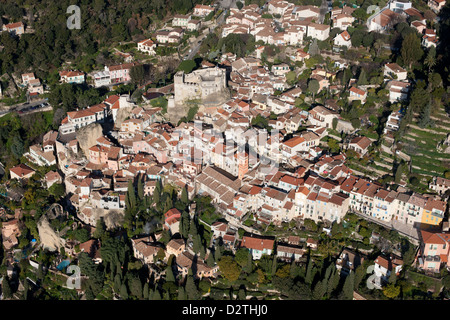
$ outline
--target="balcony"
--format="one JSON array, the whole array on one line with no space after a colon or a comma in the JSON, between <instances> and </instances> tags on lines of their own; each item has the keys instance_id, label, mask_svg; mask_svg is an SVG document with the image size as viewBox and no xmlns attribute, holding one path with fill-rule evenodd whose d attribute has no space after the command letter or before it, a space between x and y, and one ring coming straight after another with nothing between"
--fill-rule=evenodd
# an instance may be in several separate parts
<instances>
[{"instance_id":1,"label":"balcony","mask_svg":"<svg viewBox=\"0 0 450 320\"><path fill-rule=\"evenodd\" d=\"M425 257L425 261L430 262L440 262L441 260L440 261L440 257L439 255L431 256L429 255Z\"/></svg>"}]
</instances>

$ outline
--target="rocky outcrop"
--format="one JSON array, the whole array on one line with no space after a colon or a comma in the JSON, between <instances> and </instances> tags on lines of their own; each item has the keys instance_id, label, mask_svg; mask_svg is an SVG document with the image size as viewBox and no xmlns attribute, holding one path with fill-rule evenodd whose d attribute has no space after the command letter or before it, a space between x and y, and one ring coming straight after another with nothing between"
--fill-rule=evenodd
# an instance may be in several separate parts
<instances>
[{"instance_id":1,"label":"rocky outcrop","mask_svg":"<svg viewBox=\"0 0 450 320\"><path fill-rule=\"evenodd\" d=\"M124 107L120 108L117 112L115 123L115 127L120 128L121 125L123 121L124 121L128 118L129 118L131 111L133 108L133 106L129 106L131 107Z\"/></svg>"},{"instance_id":2,"label":"rocky outcrop","mask_svg":"<svg viewBox=\"0 0 450 320\"><path fill-rule=\"evenodd\" d=\"M81 149L86 157L89 153L89 148L97 144L96 140L102 136L103 136L103 130L102 126L98 123L93 123L83 127L77 131L76 137Z\"/></svg>"},{"instance_id":3,"label":"rocky outcrop","mask_svg":"<svg viewBox=\"0 0 450 320\"><path fill-rule=\"evenodd\" d=\"M45 214L40 219L37 224L40 240L42 246L50 251L57 251L61 247L65 246L65 240L61 238L55 230L51 226L49 220Z\"/></svg>"}]
</instances>

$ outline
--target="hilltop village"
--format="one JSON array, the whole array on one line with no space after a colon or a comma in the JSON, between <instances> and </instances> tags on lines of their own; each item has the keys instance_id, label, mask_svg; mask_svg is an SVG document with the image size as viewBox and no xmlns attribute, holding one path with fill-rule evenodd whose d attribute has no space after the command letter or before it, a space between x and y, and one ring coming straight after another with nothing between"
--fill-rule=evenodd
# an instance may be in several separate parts
<instances>
[{"instance_id":1,"label":"hilltop village","mask_svg":"<svg viewBox=\"0 0 450 320\"><path fill-rule=\"evenodd\" d=\"M108 88L101 102L66 110L52 128L27 145L14 165L6 166L2 186L2 299L192 299L447 299L450 291L448 201L450 186L450 120L448 114L448 91L437 67L442 61L439 10L449 10L444 1L416 2L392 0L372 10L368 1L307 3L272 0L264 4L239 2L227 9L218 4L196 4L189 13L172 15L163 25L132 43L131 49L116 52L121 62L87 72L69 69L57 71L60 84ZM16 77L31 103L45 97L52 90L31 71ZM180 58L170 83L157 83L144 77L147 62L169 68L168 56ZM58 110L58 100L51 98L39 105L17 112L23 117L47 107ZM75 288L68 286L68 266L79 266L82 285ZM2 25L12 37L23 37L27 29L23 22ZM117 89L130 83L138 84L133 93Z\"/></svg>"}]
</instances>

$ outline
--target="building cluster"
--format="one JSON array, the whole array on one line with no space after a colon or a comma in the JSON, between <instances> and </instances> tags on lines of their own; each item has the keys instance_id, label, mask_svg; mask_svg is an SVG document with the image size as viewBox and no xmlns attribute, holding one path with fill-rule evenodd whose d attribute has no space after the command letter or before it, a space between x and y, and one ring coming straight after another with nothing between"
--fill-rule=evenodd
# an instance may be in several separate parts
<instances>
[{"instance_id":1,"label":"building cluster","mask_svg":"<svg viewBox=\"0 0 450 320\"><path fill-rule=\"evenodd\" d=\"M427 28L427 20L421 12L412 6L412 2L407 0L392 0L383 8L370 16L367 21L367 26L369 31L375 31L384 33L391 29L397 23L401 21L406 21L407 18L412 18L411 21L410 26L416 29L422 35L422 45L428 48L431 46L437 47L439 40L436 34L436 30ZM427 5L436 13L438 13L445 3L445 0L440 1L430 0Z\"/></svg>"},{"instance_id":2,"label":"building cluster","mask_svg":"<svg viewBox=\"0 0 450 320\"><path fill-rule=\"evenodd\" d=\"M252 34L256 41L261 41L266 44L283 45L301 45L305 37L310 37L319 40L326 40L329 36L330 26L318 22L320 12L319 8L311 5L303 6L298 6L283 0L272 0L267 3L268 13L272 17L265 17L261 14L261 10L255 3L244 7L240 10L234 9L230 9L230 15L227 17L226 22L222 29L222 38L230 34Z\"/></svg>"},{"instance_id":3,"label":"building cluster","mask_svg":"<svg viewBox=\"0 0 450 320\"><path fill-rule=\"evenodd\" d=\"M48 188L57 183L63 183L70 203L83 223L94 226L99 218L113 211L123 213L130 184L142 183L144 195L151 196L160 182L175 186L179 192L184 188L191 199L195 195L208 196L227 222L216 222L210 227L215 239L221 237L225 246L231 250L247 248L255 260L273 252L276 243L276 257L287 261L300 260L307 247L317 249L317 242L309 238L302 247L299 240L291 237L281 241L248 233L239 239L236 230L251 215L258 224L268 225L308 219L330 225L335 222L340 223L349 211L384 224L395 222L408 226L440 226L448 206L441 196L450 189L449 179L435 178L429 186L439 195L424 195L404 190L391 190L367 178L357 176L346 164L346 156L342 154L332 155L322 150L323 140L341 119L336 101L330 98L325 105L315 105L308 111L295 107L296 101L302 94L302 88L288 86L286 76L291 70L285 62L265 67L260 59L265 46L256 49L256 57L237 58L233 53L224 53L220 66L204 62L201 68L190 73L178 72L174 75L173 96L168 98L169 106L182 104L193 99L200 100L201 108L192 122L180 121L177 125L161 122L160 109L147 104L137 105L126 95L111 95L101 103L87 108L68 112L57 131L50 131L43 136L41 143L30 146L26 158L38 166L59 166L44 176L43 181ZM268 12L273 18L264 18L259 7L254 4L231 10L222 29L222 37L232 34L253 34L257 40L269 45L301 45L306 37L322 41L329 37L330 26L319 23L319 8L312 6L298 6L283 0L270 0L267 5ZM196 277L215 277L219 267L207 263L208 250L203 260L194 254L188 241L172 238L165 247L155 237L143 236L132 239L134 256L148 264L163 253L166 260L173 255L179 272L185 276L195 262ZM204 17L214 11L210 6L197 5L191 15L173 17L171 29L156 32L156 42L148 38L138 43L138 50L153 55L157 43L177 43L185 30L197 31L201 23L196 17ZM435 271L448 261L448 234L422 231L422 246L416 258L420 268ZM409 87L406 71L394 62L384 65L384 77L391 102L407 99ZM417 14L408 2L392 1L368 20L375 30L382 31L398 16ZM129 82L130 70L137 63L108 66L93 75L95 87ZM352 46L347 28L354 22L353 9L345 6L331 11L331 24L341 30L333 42L338 46ZM404 263L396 256L381 256L376 259L375 273L379 284L387 281L391 273L399 273ZM373 141L367 137L355 135L341 146L363 157L371 152ZM364 257L345 249L337 261L338 269L348 273L364 262ZM96 123L109 124L110 129L88 143L79 140L77 132ZM16 220L2 225L2 237L5 247L14 247L20 234ZM317 80L320 90L329 88L337 74L316 66L309 78ZM173 235L179 232L181 213L173 207L164 214L164 228ZM393 138L402 118L402 110L396 110L389 115L384 130L384 136ZM27 165L21 164L10 169L11 179L28 179L36 172ZM367 88L359 88L351 79L347 99L366 102ZM78 71L60 71L61 83L83 83L85 75ZM21 76L30 93L39 92L40 81L29 73ZM300 62L311 56L297 48L292 59ZM88 251L97 245L92 242L83 245ZM231 96L223 95L230 88ZM425 28L425 34L431 35L431 31Z\"/></svg>"}]
</instances>

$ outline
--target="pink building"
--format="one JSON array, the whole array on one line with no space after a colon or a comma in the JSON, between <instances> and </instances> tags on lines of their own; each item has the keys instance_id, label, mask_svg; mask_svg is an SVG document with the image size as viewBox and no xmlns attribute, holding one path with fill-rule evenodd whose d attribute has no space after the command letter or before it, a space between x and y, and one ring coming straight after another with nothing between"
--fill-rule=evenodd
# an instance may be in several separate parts
<instances>
[{"instance_id":1,"label":"pink building","mask_svg":"<svg viewBox=\"0 0 450 320\"><path fill-rule=\"evenodd\" d=\"M89 161L95 164L104 164L108 162L108 158L109 148L103 147L105 146L96 145L89 148Z\"/></svg>"},{"instance_id":2,"label":"pink building","mask_svg":"<svg viewBox=\"0 0 450 320\"><path fill-rule=\"evenodd\" d=\"M418 267L423 270L437 273L440 272L440 268L443 266L449 268L448 260L450 243L450 233L434 233L422 230L421 231L421 242L419 250L417 254L416 261Z\"/></svg>"},{"instance_id":3,"label":"pink building","mask_svg":"<svg viewBox=\"0 0 450 320\"><path fill-rule=\"evenodd\" d=\"M117 83L126 82L131 80L130 71L130 70L133 66L138 65L135 63L127 63L123 64L117 65L106 67L106 68L110 75L111 83Z\"/></svg>"}]
</instances>

